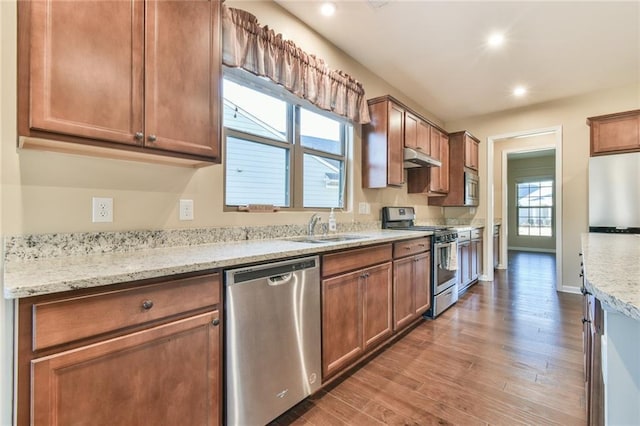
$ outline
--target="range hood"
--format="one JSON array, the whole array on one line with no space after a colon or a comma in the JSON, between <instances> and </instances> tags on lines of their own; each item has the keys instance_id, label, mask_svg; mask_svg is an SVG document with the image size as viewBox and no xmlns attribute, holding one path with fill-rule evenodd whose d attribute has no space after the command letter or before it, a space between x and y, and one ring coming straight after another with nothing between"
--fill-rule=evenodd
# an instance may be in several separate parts
<instances>
[{"instance_id":1,"label":"range hood","mask_svg":"<svg viewBox=\"0 0 640 426\"><path fill-rule=\"evenodd\" d=\"M439 167L443 164L441 162L433 158L418 150L410 148L404 148L404 168L412 168L432 166Z\"/></svg>"}]
</instances>

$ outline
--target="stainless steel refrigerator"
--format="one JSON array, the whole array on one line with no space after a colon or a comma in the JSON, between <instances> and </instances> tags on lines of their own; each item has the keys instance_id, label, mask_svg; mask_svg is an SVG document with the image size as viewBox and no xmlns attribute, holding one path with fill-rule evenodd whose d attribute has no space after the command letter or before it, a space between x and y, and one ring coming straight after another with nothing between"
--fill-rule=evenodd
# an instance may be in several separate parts
<instances>
[{"instance_id":1,"label":"stainless steel refrigerator","mask_svg":"<svg viewBox=\"0 0 640 426\"><path fill-rule=\"evenodd\" d=\"M589 232L640 233L640 153L629 153L590 157L589 162Z\"/></svg>"}]
</instances>

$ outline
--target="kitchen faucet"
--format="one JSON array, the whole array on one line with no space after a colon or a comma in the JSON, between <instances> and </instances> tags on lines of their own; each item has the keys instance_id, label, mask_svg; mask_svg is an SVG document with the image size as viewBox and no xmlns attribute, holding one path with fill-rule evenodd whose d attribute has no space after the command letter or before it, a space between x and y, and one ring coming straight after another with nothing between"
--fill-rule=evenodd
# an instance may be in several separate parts
<instances>
[{"instance_id":1,"label":"kitchen faucet","mask_svg":"<svg viewBox=\"0 0 640 426\"><path fill-rule=\"evenodd\" d=\"M308 224L308 235L309 237L313 237L315 232L315 227L317 223L317 222L321 221L321 217L318 213L314 213L311 217Z\"/></svg>"}]
</instances>

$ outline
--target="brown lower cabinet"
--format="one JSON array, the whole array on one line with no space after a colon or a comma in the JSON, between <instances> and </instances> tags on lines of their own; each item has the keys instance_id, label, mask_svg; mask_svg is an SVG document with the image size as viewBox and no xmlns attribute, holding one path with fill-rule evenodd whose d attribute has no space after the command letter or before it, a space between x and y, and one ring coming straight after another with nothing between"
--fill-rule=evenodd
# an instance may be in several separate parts
<instances>
[{"instance_id":1,"label":"brown lower cabinet","mask_svg":"<svg viewBox=\"0 0 640 426\"><path fill-rule=\"evenodd\" d=\"M500 225L494 225L493 240L493 266L495 270L499 265L500 249L500 240L499 235Z\"/></svg>"},{"instance_id":2,"label":"brown lower cabinet","mask_svg":"<svg viewBox=\"0 0 640 426\"><path fill-rule=\"evenodd\" d=\"M330 377L349 366L371 349L392 335L392 281L391 244L381 246L344 251L323 256L323 278L330 272L336 275L322 280L322 348L323 378Z\"/></svg>"},{"instance_id":3,"label":"brown lower cabinet","mask_svg":"<svg viewBox=\"0 0 640 426\"><path fill-rule=\"evenodd\" d=\"M483 253L483 249L482 228L477 228L470 231L463 231L459 232L458 247L458 270L457 275L459 291L461 293L465 291L469 286L478 281L482 271Z\"/></svg>"},{"instance_id":4,"label":"brown lower cabinet","mask_svg":"<svg viewBox=\"0 0 640 426\"><path fill-rule=\"evenodd\" d=\"M394 272L393 282L394 310L394 330L400 330L411 323L431 307L431 282L430 271L431 257L429 240L425 239L396 243L394 249L394 260L393 264ZM412 250L407 246L419 244L417 249ZM410 255L415 252L419 253Z\"/></svg>"},{"instance_id":5,"label":"brown lower cabinet","mask_svg":"<svg viewBox=\"0 0 640 426\"><path fill-rule=\"evenodd\" d=\"M109 290L68 292L63 294L22 299L19 303L18 394L18 425L51 425L177 424L220 425L221 375L221 353L220 278L218 272L205 275L115 286Z\"/></svg>"},{"instance_id":6,"label":"brown lower cabinet","mask_svg":"<svg viewBox=\"0 0 640 426\"><path fill-rule=\"evenodd\" d=\"M599 300L586 291L584 295L583 329L585 394L587 417L587 425L592 426L599 426L604 424L604 387L602 371L601 339L604 331L603 314Z\"/></svg>"}]
</instances>

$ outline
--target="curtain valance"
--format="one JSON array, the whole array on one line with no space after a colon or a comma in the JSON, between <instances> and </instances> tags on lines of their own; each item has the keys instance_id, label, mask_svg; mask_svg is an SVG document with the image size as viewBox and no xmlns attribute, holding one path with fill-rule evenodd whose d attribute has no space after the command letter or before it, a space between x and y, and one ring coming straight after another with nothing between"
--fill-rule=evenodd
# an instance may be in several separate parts
<instances>
[{"instance_id":1,"label":"curtain valance","mask_svg":"<svg viewBox=\"0 0 640 426\"><path fill-rule=\"evenodd\" d=\"M297 96L305 99L322 109L344 116L357 123L368 123L370 119L364 89L358 81L342 71L330 69L323 60L304 52L291 41L282 39L282 34L277 34L266 26L260 26L256 17L248 12L223 5L223 64L232 67L240 67L256 75L264 76L281 85Z\"/></svg>"}]
</instances>

